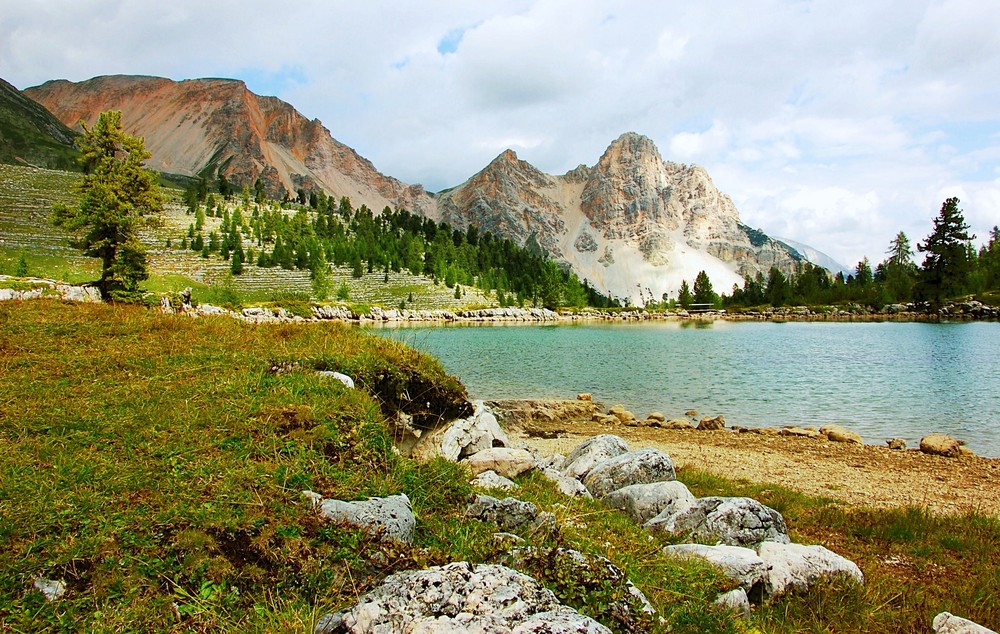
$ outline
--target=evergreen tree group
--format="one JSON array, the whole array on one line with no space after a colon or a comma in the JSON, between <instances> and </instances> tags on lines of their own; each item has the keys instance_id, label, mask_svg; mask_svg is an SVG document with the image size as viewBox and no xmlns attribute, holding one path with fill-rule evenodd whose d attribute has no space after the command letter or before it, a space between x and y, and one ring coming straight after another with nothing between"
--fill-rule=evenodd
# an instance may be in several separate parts
<instances>
[{"instance_id":1,"label":"evergreen tree group","mask_svg":"<svg viewBox=\"0 0 1000 634\"><path fill-rule=\"evenodd\" d=\"M522 247L507 238L499 238L472 225L463 231L401 209L384 208L380 215L363 205L355 209L348 198L333 199L323 192L300 190L295 200L282 203L251 201L247 191L239 205L215 204L212 195L195 184L185 194L189 214L195 216L180 244L207 257L215 255L230 262L233 275L240 275L247 265L309 271L315 297L322 299L330 294L328 277L330 265L348 267L355 278L378 273L387 281L390 273L409 272L455 290L455 297L462 297L468 287L495 294L501 306L543 306L551 309L589 306L612 307L618 303L593 289L586 280L581 280L567 267L561 266L536 249ZM207 241L202 233L206 217L222 217L219 232L210 231ZM256 258L248 258L244 242L256 248Z\"/></svg>"}]
</instances>

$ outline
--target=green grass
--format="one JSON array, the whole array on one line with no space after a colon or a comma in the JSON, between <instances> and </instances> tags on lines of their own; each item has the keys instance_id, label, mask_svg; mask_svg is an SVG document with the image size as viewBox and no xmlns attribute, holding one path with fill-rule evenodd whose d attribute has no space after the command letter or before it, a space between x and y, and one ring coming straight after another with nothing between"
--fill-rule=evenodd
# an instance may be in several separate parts
<instances>
[{"instance_id":1,"label":"green grass","mask_svg":"<svg viewBox=\"0 0 1000 634\"><path fill-rule=\"evenodd\" d=\"M0 623L4 631L308 631L322 613L347 607L391 572L457 561L499 561L503 554L492 527L463 516L473 493L459 467L442 461L419 465L395 454L386 417L405 410L421 428L464 414L465 389L434 360L398 343L339 324L253 326L225 318L188 319L130 306L74 305L52 300L0 303ZM520 531L527 543L543 550L561 547L610 558L646 594L666 623L646 622L651 631L709 632L922 632L942 609L994 626L998 618L1000 530L994 517L935 517L917 510L881 511L853 509L777 487L725 480L683 469L680 475L697 495L750 495L783 512L795 541L822 544L858 562L866 573L866 586L834 586L756 610L747 625L708 607L715 596L733 585L704 565L670 559L661 550L670 540L647 534L627 518L592 501L564 498L544 477L521 476L519 496L558 516L556 532ZM323 523L299 496L304 488L344 500L404 492L412 499L418 520L414 546L382 545L363 533ZM607 605L617 590L592 579L536 564L524 566L572 605L620 631L644 631L624 624ZM35 576L66 580L70 590L63 600L49 605L31 586ZM358 390L316 376L314 369L336 369L356 378Z\"/></svg>"},{"instance_id":2,"label":"green grass","mask_svg":"<svg viewBox=\"0 0 1000 634\"><path fill-rule=\"evenodd\" d=\"M6 631L307 631L325 611L345 608L391 572L460 560L493 561L499 555L491 526L464 517L472 492L458 466L441 461L420 466L395 454L385 417L400 409L411 414L418 427L465 413L464 387L444 373L439 363L401 344L339 324L252 326L230 319L175 317L133 306L74 305L52 300L0 303L0 501L0 622ZM733 632L729 616L705 610L705 601L726 585L709 570L673 563L634 524L592 502L564 500L548 483L534 476L525 479L524 496L559 514L563 531L556 535L523 535L539 546L562 546L608 555L631 574L679 631L702 631L682 622L712 623ZM304 488L344 500L406 492L419 516L414 547L380 545L362 532L323 523L299 495ZM66 580L70 590L64 600L49 604L31 586L35 576ZM314 369L336 369L353 376L361 389L351 390L315 374Z\"/></svg>"}]
</instances>

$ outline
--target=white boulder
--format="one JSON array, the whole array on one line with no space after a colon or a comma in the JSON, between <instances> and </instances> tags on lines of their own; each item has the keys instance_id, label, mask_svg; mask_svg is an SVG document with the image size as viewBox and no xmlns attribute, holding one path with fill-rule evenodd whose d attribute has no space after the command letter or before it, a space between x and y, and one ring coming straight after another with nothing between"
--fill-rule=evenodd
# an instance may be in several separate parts
<instances>
[{"instance_id":1,"label":"white boulder","mask_svg":"<svg viewBox=\"0 0 1000 634\"><path fill-rule=\"evenodd\" d=\"M576 447L567 457L562 467L563 475L582 480L597 464L630 451L626 441L616 435L604 434L588 439Z\"/></svg>"},{"instance_id":2,"label":"white boulder","mask_svg":"<svg viewBox=\"0 0 1000 634\"><path fill-rule=\"evenodd\" d=\"M623 511L639 524L643 524L665 511L676 513L689 507L696 501L695 497L681 481L669 481L630 485L613 491L602 498L602 503L606 506Z\"/></svg>"},{"instance_id":3,"label":"white boulder","mask_svg":"<svg viewBox=\"0 0 1000 634\"><path fill-rule=\"evenodd\" d=\"M982 626L972 621L954 615L948 612L942 612L935 617L932 623L934 634L997 634L995 631Z\"/></svg>"},{"instance_id":4,"label":"white boulder","mask_svg":"<svg viewBox=\"0 0 1000 634\"><path fill-rule=\"evenodd\" d=\"M383 538L405 543L411 543L416 521L409 498L404 494L381 498L377 497L361 501L344 501L333 499L324 499L319 506L321 514L328 519L364 529Z\"/></svg>"},{"instance_id":5,"label":"white boulder","mask_svg":"<svg viewBox=\"0 0 1000 634\"><path fill-rule=\"evenodd\" d=\"M734 546L755 546L765 541L788 542L787 528L781 514L751 498L739 497L707 497L698 499L689 508L673 513L668 510L647 522L643 527L653 532L662 531L696 541L718 543Z\"/></svg>"},{"instance_id":6,"label":"white boulder","mask_svg":"<svg viewBox=\"0 0 1000 634\"><path fill-rule=\"evenodd\" d=\"M768 568L764 583L766 596L775 597L794 592L799 593L807 592L812 585L820 580L842 577L849 578L863 584L863 574L855 563L819 545L806 545L786 543L764 542L759 545L757 552Z\"/></svg>"},{"instance_id":7,"label":"white boulder","mask_svg":"<svg viewBox=\"0 0 1000 634\"><path fill-rule=\"evenodd\" d=\"M583 479L584 484L595 498L600 498L618 489L635 484L643 484L673 480L676 478L675 468L670 456L661 451L649 447L625 453L603 461L594 466Z\"/></svg>"}]
</instances>

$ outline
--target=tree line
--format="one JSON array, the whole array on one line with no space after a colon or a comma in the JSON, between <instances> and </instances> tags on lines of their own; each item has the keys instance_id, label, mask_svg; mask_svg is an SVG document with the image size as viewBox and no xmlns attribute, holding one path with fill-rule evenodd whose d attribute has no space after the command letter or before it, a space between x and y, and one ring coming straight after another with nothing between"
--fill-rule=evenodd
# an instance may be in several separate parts
<instances>
[{"instance_id":1,"label":"tree line","mask_svg":"<svg viewBox=\"0 0 1000 634\"><path fill-rule=\"evenodd\" d=\"M329 273L330 265L350 267L355 278L373 274L399 273L404 270L455 290L456 297L462 296L462 289L473 287L495 295L500 306L542 306L552 309L587 306L606 307L618 305L616 301L602 294L570 270L545 256L540 249L520 246L508 239L481 232L473 224L463 231L401 209L385 208L377 215L365 205L355 208L347 197L334 198L321 191L300 192L295 200L269 201L263 198L259 188L252 199L248 188L244 188L241 202L233 193L219 201L206 187L194 186L185 193L188 214L195 217L177 245L173 239L168 246L200 252L203 257L219 257L230 262L233 275L240 275L247 265L309 271L317 299L325 299L330 292ZM220 228L205 235L206 217L221 217Z\"/></svg>"},{"instance_id":2,"label":"tree line","mask_svg":"<svg viewBox=\"0 0 1000 634\"><path fill-rule=\"evenodd\" d=\"M858 262L852 274L839 273L832 275L825 269L809 263L803 263L793 275L787 275L773 267L766 277L761 273L746 278L742 287L734 285L730 294L716 295L704 271L696 278L693 293L684 281L677 302L683 306L705 303L724 308L746 308L762 306L861 304L878 308L891 304L923 302L936 306L949 299L972 294L977 295L1000 288L1000 231L994 226L986 243L978 250L973 246L974 235L969 235L958 197L944 201L938 216L933 221L933 232L914 249L908 236L901 230L890 243L884 260L873 267L867 257ZM919 267L913 259L918 252L925 256Z\"/></svg>"}]
</instances>

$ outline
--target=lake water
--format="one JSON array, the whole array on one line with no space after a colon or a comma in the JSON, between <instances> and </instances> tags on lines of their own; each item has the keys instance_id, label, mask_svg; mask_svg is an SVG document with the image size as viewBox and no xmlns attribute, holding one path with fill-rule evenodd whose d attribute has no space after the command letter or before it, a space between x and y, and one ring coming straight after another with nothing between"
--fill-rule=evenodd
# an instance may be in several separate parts
<instances>
[{"instance_id":1,"label":"lake water","mask_svg":"<svg viewBox=\"0 0 1000 634\"><path fill-rule=\"evenodd\" d=\"M641 418L656 410L671 418L693 409L704 415L723 414L730 425L761 426L842 424L860 433L868 444L882 444L887 437L904 437L912 448L924 433L941 432L963 439L979 455L1000 457L1000 324L979 322L950 324L802 322L774 323L719 321L539 326L428 326L374 329L439 357L450 374L458 375L476 399L525 398L572 398L586 391L608 406L621 403Z\"/></svg>"}]
</instances>

